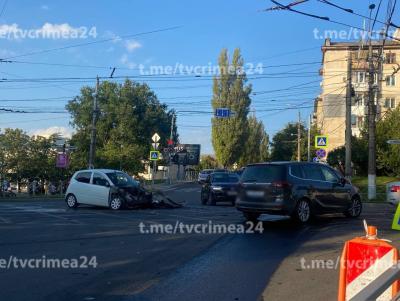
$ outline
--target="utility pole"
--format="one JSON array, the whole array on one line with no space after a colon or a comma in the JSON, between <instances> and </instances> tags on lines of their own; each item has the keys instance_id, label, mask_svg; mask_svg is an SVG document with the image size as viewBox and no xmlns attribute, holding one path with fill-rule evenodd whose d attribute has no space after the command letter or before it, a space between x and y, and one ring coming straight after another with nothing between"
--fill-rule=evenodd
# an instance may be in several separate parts
<instances>
[{"instance_id":1,"label":"utility pole","mask_svg":"<svg viewBox=\"0 0 400 301\"><path fill-rule=\"evenodd\" d=\"M171 170L172 161L171 163L172 159L171 153L169 150L169 159L168 174L168 178L169 184L172 184L171 173L170 168ZM172 116L170 134L170 141L173 141L173 132L174 126L175 116L173 113ZM172 146L173 148L173 143ZM169 145L168 147L170 147Z\"/></svg>"},{"instance_id":2,"label":"utility pole","mask_svg":"<svg viewBox=\"0 0 400 301\"><path fill-rule=\"evenodd\" d=\"M374 85L374 73L373 48L372 46L371 35L369 40L368 61L369 70L368 87L368 199L370 200L376 198L376 118L375 96ZM371 33L371 27L370 30Z\"/></svg>"},{"instance_id":3,"label":"utility pole","mask_svg":"<svg viewBox=\"0 0 400 301\"><path fill-rule=\"evenodd\" d=\"M345 175L347 179L351 179L352 173L351 160L352 162L352 150L351 146L352 130L352 124L351 120L352 114L351 115L352 83L352 61L351 52L349 52L348 57L347 76L346 99L346 115L345 146Z\"/></svg>"},{"instance_id":4,"label":"utility pole","mask_svg":"<svg viewBox=\"0 0 400 301\"><path fill-rule=\"evenodd\" d=\"M297 134L297 161L300 162L301 160L301 149L300 151L301 143L301 126L300 128L301 123L301 119L300 110L298 113L298 117Z\"/></svg>"},{"instance_id":5,"label":"utility pole","mask_svg":"<svg viewBox=\"0 0 400 301\"><path fill-rule=\"evenodd\" d=\"M98 110L98 99L99 81L99 77L97 76L96 80L95 95L93 99L92 123L91 134L90 148L89 155L89 159L88 168L93 170L94 166L95 149L96 141L96 126Z\"/></svg>"},{"instance_id":6,"label":"utility pole","mask_svg":"<svg viewBox=\"0 0 400 301\"><path fill-rule=\"evenodd\" d=\"M310 114L309 119L308 133L308 137L307 154L307 161L310 162L311 160L311 152L310 154L311 148L311 134L312 118L312 114Z\"/></svg>"}]
</instances>

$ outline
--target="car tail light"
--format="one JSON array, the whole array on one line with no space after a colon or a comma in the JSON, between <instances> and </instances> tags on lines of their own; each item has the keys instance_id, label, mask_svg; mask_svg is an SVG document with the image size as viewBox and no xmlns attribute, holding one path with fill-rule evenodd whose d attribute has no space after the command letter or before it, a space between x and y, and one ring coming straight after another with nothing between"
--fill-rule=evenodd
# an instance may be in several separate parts
<instances>
[{"instance_id":1,"label":"car tail light","mask_svg":"<svg viewBox=\"0 0 400 301\"><path fill-rule=\"evenodd\" d=\"M398 185L393 185L392 187L391 185L390 191L393 192L400 192L400 186Z\"/></svg>"}]
</instances>

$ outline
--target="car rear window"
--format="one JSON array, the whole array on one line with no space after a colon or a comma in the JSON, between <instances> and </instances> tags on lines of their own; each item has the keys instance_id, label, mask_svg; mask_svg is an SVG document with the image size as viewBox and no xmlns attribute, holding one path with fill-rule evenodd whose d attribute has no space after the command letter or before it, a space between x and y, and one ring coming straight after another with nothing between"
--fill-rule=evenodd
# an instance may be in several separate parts
<instances>
[{"instance_id":1,"label":"car rear window","mask_svg":"<svg viewBox=\"0 0 400 301\"><path fill-rule=\"evenodd\" d=\"M276 165L271 164L267 165L255 165L246 167L242 175L241 180L243 182L249 182L270 183L276 181L280 181L285 179L286 169L285 165Z\"/></svg>"},{"instance_id":2,"label":"car rear window","mask_svg":"<svg viewBox=\"0 0 400 301\"><path fill-rule=\"evenodd\" d=\"M90 183L91 173L92 172L81 172L77 174L75 178L78 182L86 183Z\"/></svg>"},{"instance_id":3,"label":"car rear window","mask_svg":"<svg viewBox=\"0 0 400 301\"><path fill-rule=\"evenodd\" d=\"M215 183L236 183L239 181L239 177L235 174L220 173L216 173L212 175L212 182Z\"/></svg>"}]
</instances>

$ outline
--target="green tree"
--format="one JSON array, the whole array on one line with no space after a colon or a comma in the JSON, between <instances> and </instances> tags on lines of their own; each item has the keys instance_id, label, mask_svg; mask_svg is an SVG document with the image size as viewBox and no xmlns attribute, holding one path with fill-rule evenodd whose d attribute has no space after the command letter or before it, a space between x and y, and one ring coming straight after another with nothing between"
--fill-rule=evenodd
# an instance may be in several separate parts
<instances>
[{"instance_id":1,"label":"green tree","mask_svg":"<svg viewBox=\"0 0 400 301\"><path fill-rule=\"evenodd\" d=\"M21 180L30 176L28 169L30 164L28 154L29 145L30 141L30 137L26 133L19 129L14 129L6 128L1 136L1 143L3 150L3 155L5 158L3 165L3 169L7 172L4 176L11 180L16 182L18 187Z\"/></svg>"},{"instance_id":2,"label":"green tree","mask_svg":"<svg viewBox=\"0 0 400 301\"><path fill-rule=\"evenodd\" d=\"M387 175L396 176L400 175L400 145L391 145L387 143L387 140L394 139L400 139L400 107L397 107L395 110L388 112L386 116L382 119L377 122L376 127L376 138L377 160L377 168L379 173Z\"/></svg>"},{"instance_id":3,"label":"green tree","mask_svg":"<svg viewBox=\"0 0 400 301\"><path fill-rule=\"evenodd\" d=\"M269 157L269 137L265 131L264 126L262 122L257 120L255 116L250 116L248 119L248 125L247 136L244 144L243 151L238 162L240 166L245 166L250 163L255 163L263 161L267 161Z\"/></svg>"},{"instance_id":4,"label":"green tree","mask_svg":"<svg viewBox=\"0 0 400 301\"><path fill-rule=\"evenodd\" d=\"M215 157L214 157L210 155L203 155L202 157L201 155L200 164L198 165L198 169L199 171L205 169L214 169L218 167L218 163Z\"/></svg>"},{"instance_id":5,"label":"green tree","mask_svg":"<svg viewBox=\"0 0 400 301\"><path fill-rule=\"evenodd\" d=\"M97 137L95 161L95 166L109 168L123 169L131 173L137 173L143 170L142 161L148 159L151 143L151 137L156 132L161 136L160 149L166 146L166 141L170 134L171 122L175 112L168 109L166 105L159 102L153 91L145 84L140 84L127 80L122 84L105 81L100 84L98 94L98 101L99 111L97 123ZM80 94L68 103L66 107L70 113L72 119L71 123L76 132L73 136L71 143L78 148L72 155L71 162L74 169L85 168L87 164L89 148L94 91L93 87L83 87ZM173 130L175 142L178 138L176 125Z\"/></svg>"},{"instance_id":6,"label":"green tree","mask_svg":"<svg viewBox=\"0 0 400 301\"><path fill-rule=\"evenodd\" d=\"M297 160L297 147L298 123L288 123L283 129L276 133L272 140L271 160L276 161L286 161ZM307 161L308 157L308 130L302 122L300 125L300 153L302 161ZM320 132L316 126L312 126L310 133L310 150L311 160L315 155L316 149L314 145L315 136L320 134Z\"/></svg>"},{"instance_id":7,"label":"green tree","mask_svg":"<svg viewBox=\"0 0 400 301\"><path fill-rule=\"evenodd\" d=\"M276 161L288 161L297 159L297 137L298 133L297 123L288 123L285 127L274 135L272 142L271 160ZM301 124L300 129L302 140L307 137L307 133L303 124ZM303 158L305 152L303 147L301 147L301 154Z\"/></svg>"},{"instance_id":8,"label":"green tree","mask_svg":"<svg viewBox=\"0 0 400 301\"><path fill-rule=\"evenodd\" d=\"M212 108L228 108L235 114L229 118L212 118L212 144L218 161L222 166L227 167L231 166L239 160L244 148L245 143L248 132L247 117L251 100L250 101L251 86L246 84L247 79L246 75L243 71L243 60L240 53L240 49L235 49L231 62L229 62L227 49L223 49L219 57L220 76L213 78L213 89Z\"/></svg>"},{"instance_id":9,"label":"green tree","mask_svg":"<svg viewBox=\"0 0 400 301\"><path fill-rule=\"evenodd\" d=\"M368 145L367 140L362 137L358 138L353 136L351 144L352 148L352 153L353 175L367 175L368 159ZM345 159L345 146L342 146L333 150L329 152L327 159L328 164L336 167L340 170L339 164L341 161L344 169Z\"/></svg>"}]
</instances>

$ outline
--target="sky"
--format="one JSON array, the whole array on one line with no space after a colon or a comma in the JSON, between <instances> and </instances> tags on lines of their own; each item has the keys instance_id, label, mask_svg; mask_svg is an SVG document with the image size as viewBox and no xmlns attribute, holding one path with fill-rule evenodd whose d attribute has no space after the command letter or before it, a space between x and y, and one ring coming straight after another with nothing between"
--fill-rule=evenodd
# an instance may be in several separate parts
<instances>
[{"instance_id":1,"label":"sky","mask_svg":"<svg viewBox=\"0 0 400 301\"><path fill-rule=\"evenodd\" d=\"M0 128L22 128L30 134L49 134L57 131L68 137L73 131L64 105L77 94L83 85L95 86L95 76L108 77L115 66L114 76L122 77L116 81L121 82L125 76L137 76L136 81L148 83L161 101L178 112L177 124L181 143L201 143L203 154L212 154L211 135L211 117L211 113L212 75L206 68L217 66L218 53L226 47L231 55L237 46L241 49L246 72L253 90L251 110L264 124L266 131L271 137L287 123L297 121L299 109L304 123L312 111L313 101L320 91L318 70L322 59L321 46L328 35L336 41L360 40L360 32L345 26L327 22L286 11L261 11L274 5L269 1L252 0L190 1L177 0L139 1L122 0L114 1L74 0L66 1L0 0L0 57L3 61L0 65L0 108L25 111L30 113L0 112ZM344 12L315 0L311 0L295 8L361 28L369 21L364 18ZM362 15L368 15L368 4L380 1L357 1L331 0L336 4L349 8ZM387 1L384 1L377 20L385 20ZM54 82L45 78L81 78ZM393 18L395 24L398 18L396 12ZM382 24L378 23L375 28L382 29ZM285 5L291 2L282 0ZM69 46L80 44L77 48ZM184 111L201 111L198 113Z\"/></svg>"}]
</instances>

